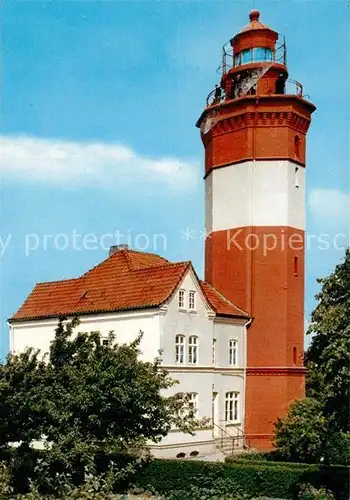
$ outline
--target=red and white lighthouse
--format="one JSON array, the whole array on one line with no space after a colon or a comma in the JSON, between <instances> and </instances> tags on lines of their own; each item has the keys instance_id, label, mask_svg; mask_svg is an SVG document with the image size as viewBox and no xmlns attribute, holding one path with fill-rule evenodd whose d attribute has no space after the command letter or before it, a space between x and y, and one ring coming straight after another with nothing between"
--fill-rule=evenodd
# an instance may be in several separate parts
<instances>
[{"instance_id":1,"label":"red and white lighthouse","mask_svg":"<svg viewBox=\"0 0 350 500\"><path fill-rule=\"evenodd\" d=\"M305 161L306 136L315 106L305 98L301 84L288 79L285 38L259 21L259 11L253 10L250 14L250 23L223 48L222 75L220 85L208 96L207 105L197 123L205 149L206 216L205 279L236 304L247 311L253 318L248 334L245 410L245 432L252 445L262 449L271 447L273 424L279 416L283 416L291 401L304 396L305 374L303 366L304 306Z\"/></svg>"}]
</instances>

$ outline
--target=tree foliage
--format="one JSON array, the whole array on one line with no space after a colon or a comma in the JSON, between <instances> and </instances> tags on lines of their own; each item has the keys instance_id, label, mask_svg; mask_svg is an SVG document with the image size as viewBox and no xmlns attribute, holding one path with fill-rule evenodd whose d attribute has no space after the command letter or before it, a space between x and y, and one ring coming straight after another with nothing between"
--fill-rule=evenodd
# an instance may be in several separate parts
<instances>
[{"instance_id":1,"label":"tree foliage","mask_svg":"<svg viewBox=\"0 0 350 500\"><path fill-rule=\"evenodd\" d=\"M305 357L307 370L307 399L292 403L286 417L276 422L276 447L287 460L304 461L317 461L321 459L329 463L349 463L349 433L350 369L350 252L348 248L344 259L327 278L323 278L316 280L323 286L316 298L318 302L312 314L308 334L313 336Z\"/></svg>"},{"instance_id":2,"label":"tree foliage","mask_svg":"<svg viewBox=\"0 0 350 500\"><path fill-rule=\"evenodd\" d=\"M306 398L306 399L292 403L286 417L282 419L278 419L275 425L276 429L276 438L275 443L278 450L284 457L293 462L317 462L321 459L323 445L324 433L326 425L326 420L322 413L322 404L317 400L313 398Z\"/></svg>"},{"instance_id":3,"label":"tree foliage","mask_svg":"<svg viewBox=\"0 0 350 500\"><path fill-rule=\"evenodd\" d=\"M30 442L34 440L40 439L45 420L45 410L41 396L42 396L43 384L46 373L46 366L43 360L40 359L39 352L33 349L29 349L18 355L9 357L5 365L0 365L0 447L5 446L10 442L15 442L19 441Z\"/></svg>"},{"instance_id":4,"label":"tree foliage","mask_svg":"<svg viewBox=\"0 0 350 500\"><path fill-rule=\"evenodd\" d=\"M94 458L99 451L125 452L135 448L143 450L149 440L156 442L166 435L173 425L185 432L193 432L196 422L193 411L188 404L188 396L180 393L167 397L164 392L176 383L162 367L160 357L149 363L141 360L139 349L142 333L130 344L119 344L111 331L107 343L103 342L99 332L75 332L79 323L78 319L68 322L62 318L57 326L54 339L46 356L30 349L18 355L9 356L6 364L0 367L0 447L12 442L22 441L20 451L28 450L33 440L41 440L47 448L45 459L41 463L41 477L50 479L53 470L67 474L75 484L82 480L87 470L94 469Z\"/></svg>"},{"instance_id":5,"label":"tree foliage","mask_svg":"<svg viewBox=\"0 0 350 500\"><path fill-rule=\"evenodd\" d=\"M324 403L324 413L332 422L332 427L344 432L349 432L350 371L349 367L350 353L350 249L346 250L344 261L326 278L317 279L323 288L316 297L318 303L311 317L311 322L308 332L312 337L310 346L306 353L307 379L307 391L308 395L315 397Z\"/></svg>"}]
</instances>

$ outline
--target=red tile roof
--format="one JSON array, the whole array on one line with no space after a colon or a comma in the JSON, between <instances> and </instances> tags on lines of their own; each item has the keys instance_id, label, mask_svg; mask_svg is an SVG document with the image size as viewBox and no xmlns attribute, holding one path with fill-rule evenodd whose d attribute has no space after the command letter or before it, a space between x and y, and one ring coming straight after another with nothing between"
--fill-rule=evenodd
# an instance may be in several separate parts
<instances>
[{"instance_id":1,"label":"red tile roof","mask_svg":"<svg viewBox=\"0 0 350 500\"><path fill-rule=\"evenodd\" d=\"M236 306L222 295L218 290L208 283L200 280L201 287L208 301L213 309L218 315L225 316L233 316L238 317L249 318L248 313L242 310Z\"/></svg>"},{"instance_id":2,"label":"red tile roof","mask_svg":"<svg viewBox=\"0 0 350 500\"><path fill-rule=\"evenodd\" d=\"M124 249L117 252L79 278L67 280L37 284L22 306L10 320L24 320L77 315L131 310L161 306L167 301L174 292L188 270L193 269L190 262L171 263L158 255ZM248 317L246 313L235 306L207 283L199 282L208 303L218 315Z\"/></svg>"}]
</instances>

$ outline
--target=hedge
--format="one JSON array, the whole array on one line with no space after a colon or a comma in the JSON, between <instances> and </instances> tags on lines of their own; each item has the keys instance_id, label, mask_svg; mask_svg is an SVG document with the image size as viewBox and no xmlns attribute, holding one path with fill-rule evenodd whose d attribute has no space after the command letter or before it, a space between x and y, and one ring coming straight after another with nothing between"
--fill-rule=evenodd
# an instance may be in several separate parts
<instances>
[{"instance_id":1,"label":"hedge","mask_svg":"<svg viewBox=\"0 0 350 500\"><path fill-rule=\"evenodd\" d=\"M349 467L341 466L323 466L315 464L292 463L257 460L248 460L243 456L228 458L226 463L178 460L154 460L121 481L117 481L116 486L117 491L125 491L132 484L138 488L163 494L167 497L172 494L171 498L191 498L187 496L181 496L181 492L187 492L190 486L199 490L209 490L215 495L243 493L250 497L269 497L291 499L295 499L301 484L310 484L317 488L323 487L333 492L337 500L349 500ZM12 463L13 483L17 491L27 491L29 478L37 480L34 468L38 458L45 455L45 451L33 450L27 455L23 456L15 450L0 450L0 456L2 460ZM135 457L118 454L106 454L102 453L94 457L98 473L103 473L108 468L108 464L112 461L122 467L133 461ZM192 494L191 500L195 498Z\"/></svg>"},{"instance_id":2,"label":"hedge","mask_svg":"<svg viewBox=\"0 0 350 500\"><path fill-rule=\"evenodd\" d=\"M226 464L261 465L272 467L280 466L283 467L303 469L308 469L313 466L319 467L317 464L302 463L294 462L279 461L265 460L261 458L257 458L253 459L249 457L254 454L250 454L246 457L241 455L233 456L228 456L224 459Z\"/></svg>"},{"instance_id":3,"label":"hedge","mask_svg":"<svg viewBox=\"0 0 350 500\"><path fill-rule=\"evenodd\" d=\"M296 498L300 484L310 483L316 487L323 486L332 491L338 500L349 500L349 467L321 467L317 465L310 465L300 464L300 467L276 464L248 463L233 463L227 464L196 461L164 460L155 460L138 472L135 478L135 485L146 490L154 491L166 495L177 490L186 490L190 485L200 488L222 491L223 484L227 493L239 490L251 497Z\"/></svg>"}]
</instances>

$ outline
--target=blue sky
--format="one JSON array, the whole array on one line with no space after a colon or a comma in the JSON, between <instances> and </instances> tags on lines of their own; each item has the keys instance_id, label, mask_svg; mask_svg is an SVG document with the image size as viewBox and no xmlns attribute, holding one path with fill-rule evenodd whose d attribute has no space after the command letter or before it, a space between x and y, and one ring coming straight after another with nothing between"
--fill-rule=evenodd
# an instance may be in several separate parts
<instances>
[{"instance_id":1,"label":"blue sky","mask_svg":"<svg viewBox=\"0 0 350 500\"><path fill-rule=\"evenodd\" d=\"M143 247L148 235L149 251L157 251L172 260L192 260L199 274L203 274L203 243L201 232L204 225L203 151L198 131L194 125L204 106L206 96L218 80L216 69L220 62L221 46L246 24L253 2L217 1L113 1L105 2L61 1L4 1L3 8L3 95L2 118L3 150L1 180L1 238L6 247L1 258L1 355L8 350L7 318L16 311L36 282L76 277L106 257L107 251L98 244L84 245L95 249L81 249L81 238L91 233L99 237L107 233L126 234L133 246ZM308 137L307 192L307 229L310 234L326 234L331 239L340 234L336 242L339 248L349 243L349 99L350 67L349 44L350 6L345 0L255 1L261 12L261 20L287 37L289 77L300 80L317 108ZM306 315L314 307L315 279L328 273L344 254L343 248L320 249L314 241L307 253ZM182 230L193 229L192 239L185 241ZM81 235L78 243L73 243L73 234ZM59 235L57 242L61 249L55 248L53 237Z\"/></svg>"}]
</instances>

